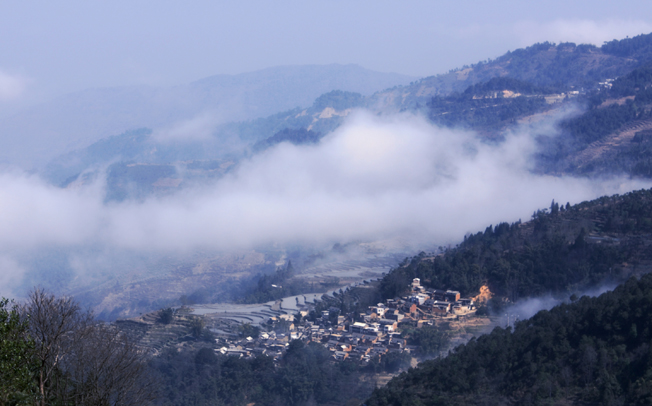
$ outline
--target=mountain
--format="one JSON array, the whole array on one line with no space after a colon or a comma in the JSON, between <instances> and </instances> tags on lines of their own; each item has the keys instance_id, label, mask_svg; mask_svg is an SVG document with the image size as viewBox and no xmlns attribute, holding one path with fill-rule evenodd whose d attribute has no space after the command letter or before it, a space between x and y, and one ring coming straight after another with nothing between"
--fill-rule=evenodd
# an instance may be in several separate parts
<instances>
[{"instance_id":1,"label":"mountain","mask_svg":"<svg viewBox=\"0 0 652 406\"><path fill-rule=\"evenodd\" d=\"M163 88L141 86L91 89L67 95L0 120L0 141L4 147L0 157L0 162L31 168L40 166L56 156L78 149L84 148L103 138L137 128L147 127L155 130L164 129L186 121L199 120L206 127L213 128L223 123L254 119L297 107L307 107L320 95L333 90L351 91L367 95L390 86L406 84L415 78L397 74L376 72L353 65L326 65L284 66L235 75L216 75L185 85Z\"/></svg>"},{"instance_id":2,"label":"mountain","mask_svg":"<svg viewBox=\"0 0 652 406\"><path fill-rule=\"evenodd\" d=\"M607 176L613 174L625 174L638 177L652 177L651 137L652 123L652 63L647 63L616 79L605 83L601 89L587 94L583 101L587 108L582 114L563 120L560 125L563 137L552 137L546 140L550 143L542 153L541 162L546 170L555 173L570 173L586 176Z\"/></svg>"},{"instance_id":3,"label":"mountain","mask_svg":"<svg viewBox=\"0 0 652 406\"><path fill-rule=\"evenodd\" d=\"M643 34L635 37L608 42L600 47L583 44L565 43L555 44L546 42L509 52L493 60L482 61L474 65L452 70L447 73L421 79L407 86L398 87L375 94L371 99L376 106L397 111L417 109L426 105L433 96L445 96L455 92L461 92L470 86L497 77L508 77L528 82L538 86L560 86L577 89L592 87L598 82L623 75L647 62L652 61L652 34Z\"/></svg>"},{"instance_id":4,"label":"mountain","mask_svg":"<svg viewBox=\"0 0 652 406\"><path fill-rule=\"evenodd\" d=\"M531 222L499 225L469 236L459 246L438 254L421 254L391 270L379 283L374 281L323 296L306 317L321 328L322 310L348 316L364 314L368 307L405 294L414 276L428 287L459 289L463 295L477 294L477 286L465 286L466 281L485 283L495 295L488 305L496 314L513 313L511 304L529 303L527 296L550 292L570 302L517 323L514 330L498 327L490 334L473 338L465 345L455 348L447 357L422 363L395 377L384 388L377 388L365 405L384 405L641 404L651 401L652 359L649 344L652 339L652 321L648 315L652 308L652 261L652 189L606 197L572 206L551 205L551 212L538 211ZM206 332L191 339L187 334L193 317L180 310L171 325L163 325L157 312L116 323L122 329L158 351L151 363L152 373L163 382L164 392L159 405L185 405L190 398L198 405L219 401L230 404L362 404L356 397L365 397L387 372L396 373L404 361L438 346L437 337L449 337L453 320L447 319L432 326L418 326L417 321L406 317L399 325L403 338L414 345L409 353L393 350L368 362L355 362L353 353L347 361L332 361L334 355L325 347L334 340L354 336L335 329L328 339L305 342L299 339L280 344L284 351L260 353L250 357L223 355L214 349L227 343ZM582 288L625 281L624 285L598 298L577 297ZM238 334L249 342L241 347L255 349L254 339L266 328L244 323ZM258 279L257 287L282 280L285 289L291 266ZM264 290L256 289L263 301L272 300ZM639 281L628 276L644 274ZM475 315L489 311L484 306ZM302 316L294 320L299 326Z\"/></svg>"},{"instance_id":5,"label":"mountain","mask_svg":"<svg viewBox=\"0 0 652 406\"><path fill-rule=\"evenodd\" d=\"M485 284L492 292L513 302L529 297L552 293L562 293L587 288L609 282L616 283L634 274L652 271L652 252L647 248L652 242L652 190L640 190L621 195L605 197L571 206L553 202L550 209L535 212L531 221L489 226L485 231L466 236L459 246L439 255L420 254L383 278L381 288L383 298L392 298L403 293L413 278L419 278L428 286L457 290L464 295L473 295Z\"/></svg>"},{"instance_id":6,"label":"mountain","mask_svg":"<svg viewBox=\"0 0 652 406\"><path fill-rule=\"evenodd\" d=\"M573 303L560 305L549 311L541 311L530 319L518 322L513 330L498 327L491 333L457 348L445 358L427 361L394 379L385 387L376 390L365 404L370 406L393 405L479 405L553 404L578 405L650 404L652 400L652 322L648 315L652 310L652 274L646 274L639 280L633 278L615 289L596 298L583 297Z\"/></svg>"},{"instance_id":7,"label":"mountain","mask_svg":"<svg viewBox=\"0 0 652 406\"><path fill-rule=\"evenodd\" d=\"M470 129L487 140L500 141L506 132L543 118L566 114L555 131L539 134L535 171L555 175L601 176L614 174L651 178L650 138L644 132L652 130L652 116L649 91L651 85L652 34L607 43L600 48L586 45L544 43L507 53L493 61L479 63L471 67L368 95L336 89L320 95L310 105L307 96L291 109L263 117L224 123L189 123L187 133L201 133L208 124L211 134L197 139L163 139L155 133L133 138L130 132L96 141L86 148L75 149L50 161L40 172L55 185L67 185L83 172L119 161L159 165L147 168L151 174L145 177L138 173L144 167L130 166L109 173L127 178L110 180L108 185L127 185L142 198L148 194L172 191L186 184L183 180L219 176L226 171L213 169L231 167L241 159L283 141L300 142L308 135L312 143L337 128L355 108L366 108L378 114L391 114L400 110L426 115L432 123L445 127ZM204 100L214 100L217 93L228 94L224 76L205 79L190 85L186 102L196 96ZM262 71L245 86L241 76L229 78L233 89L270 89L280 83L274 70ZM348 66L349 73L343 78L355 78L360 68ZM249 103L249 115L260 110L261 103ZM279 106L292 104L279 90ZM300 68L294 68L293 75L299 83L303 78ZM179 118L184 110L178 109L166 116ZM163 179L176 179L172 182L164 181L165 187L151 186ZM109 195L127 198L128 194L113 191ZM171 168L185 167L190 162L190 171L178 171ZM351 83L340 82L342 86L356 87ZM577 112L569 116L566 112L573 109Z\"/></svg>"},{"instance_id":8,"label":"mountain","mask_svg":"<svg viewBox=\"0 0 652 406\"><path fill-rule=\"evenodd\" d=\"M551 294L570 299L573 303L540 312L530 319L517 323L514 330L497 328L491 334L472 339L467 345L458 347L445 358L428 361L394 379L385 388L377 389L365 405L488 405L538 404L648 404L652 399L652 360L649 343L652 338L652 326L646 314L652 309L652 216L652 190L641 190L618 196L605 197L573 206L551 203L551 210L537 211L529 223L502 224L466 237L460 245L437 256L423 253L405 262L382 278L379 297L387 298L403 294L412 278L419 278L428 286L458 290L464 295L474 294L482 284L496 294L485 311L497 314L509 313L512 302L527 308L528 298ZM625 284L597 298L578 297L575 293L591 287L612 286L626 280Z\"/></svg>"},{"instance_id":9,"label":"mountain","mask_svg":"<svg viewBox=\"0 0 652 406\"><path fill-rule=\"evenodd\" d=\"M109 171L108 175L126 175L132 179L108 179L109 186L119 183L134 183L134 189L152 191L151 185L161 178L170 177L170 164L184 168L184 179L219 176L225 172L218 168L226 169L244 157L270 147L282 141L297 141L296 136L287 138L280 135L289 132L303 132L312 134L312 141L316 142L323 136L338 127L350 113L364 101L364 96L358 93L335 90L316 97L311 107L297 108L263 118L223 124L216 127L213 135L206 139L194 140L162 140L154 136L151 129L144 128L128 131L99 140L84 148L76 149L56 157L43 166L40 172L45 179L58 186L66 186L75 181L80 174L96 171L111 164L117 165L145 163L151 167L147 170L158 172L161 176L147 177L147 185L140 181L146 179L136 175L132 176L128 173L140 168L132 166L118 172ZM156 170L163 167L162 171Z\"/></svg>"}]
</instances>

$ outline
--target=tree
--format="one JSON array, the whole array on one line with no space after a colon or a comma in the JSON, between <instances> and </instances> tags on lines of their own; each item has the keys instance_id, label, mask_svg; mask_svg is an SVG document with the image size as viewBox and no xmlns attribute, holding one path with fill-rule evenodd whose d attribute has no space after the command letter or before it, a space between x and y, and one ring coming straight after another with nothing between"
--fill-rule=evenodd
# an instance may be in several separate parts
<instances>
[{"instance_id":1,"label":"tree","mask_svg":"<svg viewBox=\"0 0 652 406\"><path fill-rule=\"evenodd\" d=\"M92 316L81 312L78 304L70 298L57 298L41 289L35 289L29 294L27 303L24 308L24 312L28 319L29 332L33 338L35 344L33 352L37 365L37 378L40 395L40 404L44 406L67 390L66 380L61 367L62 362L72 355L76 346L83 338L88 326L92 321Z\"/></svg>"},{"instance_id":2,"label":"tree","mask_svg":"<svg viewBox=\"0 0 652 406\"><path fill-rule=\"evenodd\" d=\"M16 304L9 309L9 300L3 298L0 302L0 405L19 404L21 400L34 399L37 392L33 377L34 365L31 355L34 344L28 335L26 321L22 320Z\"/></svg>"},{"instance_id":3,"label":"tree","mask_svg":"<svg viewBox=\"0 0 652 406\"><path fill-rule=\"evenodd\" d=\"M113 326L102 324L95 324L88 327L84 335L85 339L79 342L74 349L74 353L63 366L75 389L70 395L75 405L140 405L145 404L154 399L155 389L155 383L147 374L146 353L142 351L125 335Z\"/></svg>"},{"instance_id":4,"label":"tree","mask_svg":"<svg viewBox=\"0 0 652 406\"><path fill-rule=\"evenodd\" d=\"M153 399L155 392L154 384L146 375L146 354L137 348L134 342L114 327L95 321L92 312L83 312L72 298L59 298L41 289L36 289L29 294L28 300L23 309L28 321L28 330L34 341L33 356L37 364L36 373L41 405L56 403L76 405L136 405L146 404Z\"/></svg>"},{"instance_id":5,"label":"tree","mask_svg":"<svg viewBox=\"0 0 652 406\"><path fill-rule=\"evenodd\" d=\"M200 317L195 317L193 318L192 318L189 324L190 328L190 331L193 337L198 338L202 335L202 332L205 326L205 324L204 320Z\"/></svg>"},{"instance_id":6,"label":"tree","mask_svg":"<svg viewBox=\"0 0 652 406\"><path fill-rule=\"evenodd\" d=\"M169 324L174 320L174 316L175 312L173 308L169 307L167 308L159 310L159 314L158 321L164 324Z\"/></svg>"}]
</instances>

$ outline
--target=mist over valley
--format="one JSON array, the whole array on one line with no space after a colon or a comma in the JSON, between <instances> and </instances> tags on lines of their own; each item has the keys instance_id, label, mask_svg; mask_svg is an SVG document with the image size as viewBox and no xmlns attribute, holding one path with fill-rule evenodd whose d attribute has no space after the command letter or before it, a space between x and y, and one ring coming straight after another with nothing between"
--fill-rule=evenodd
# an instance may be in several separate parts
<instances>
[{"instance_id":1,"label":"mist over valley","mask_svg":"<svg viewBox=\"0 0 652 406\"><path fill-rule=\"evenodd\" d=\"M649 308L652 234L652 38L645 14L601 20L584 10L562 20L541 9L537 17L515 9L517 21L492 26L473 9L463 17L457 7L444 7L428 22L409 5L390 18L385 4L372 11L353 5L308 15L304 5L274 22L260 16L269 6L260 3L256 12L242 14L230 5L233 21L214 13L222 25L205 22L192 5L163 20L213 33L193 42L171 25L166 31L157 19L138 28L128 21L122 50L105 44L94 27L78 28L116 61L79 51L79 68L54 57L51 70L31 62L28 54L6 44L7 62L0 61L0 295L14 301L0 301L0 318L14 347L0 347L0 355L15 364L0 371L0 404L95 404L104 395L107 404L357 405L362 404L636 404L650 399L650 322L636 310ZM58 49L65 54L70 46L87 47L68 37ZM105 18L89 19L100 26L116 17L107 9ZM355 33L348 18L365 15ZM468 16L470 25L449 26L451 22ZM95 65L95 81L82 70ZM142 38L158 38L152 50ZM20 32L7 20L6 32ZM315 35L327 23L329 35ZM341 21L338 31L326 22Z\"/></svg>"}]
</instances>

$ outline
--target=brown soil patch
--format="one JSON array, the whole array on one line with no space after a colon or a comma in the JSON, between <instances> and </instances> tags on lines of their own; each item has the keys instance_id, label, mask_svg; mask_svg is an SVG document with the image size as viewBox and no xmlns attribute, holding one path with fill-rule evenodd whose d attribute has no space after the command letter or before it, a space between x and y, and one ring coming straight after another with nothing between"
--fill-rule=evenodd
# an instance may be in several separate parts
<instances>
[{"instance_id":1,"label":"brown soil patch","mask_svg":"<svg viewBox=\"0 0 652 406\"><path fill-rule=\"evenodd\" d=\"M586 148L575 156L571 162L580 168L610 152L627 143L630 143L636 132L652 129L652 120L645 120L632 123L600 140L592 143Z\"/></svg>"},{"instance_id":2,"label":"brown soil patch","mask_svg":"<svg viewBox=\"0 0 652 406\"><path fill-rule=\"evenodd\" d=\"M624 97L616 99L609 99L603 102L598 108L602 108L607 107L614 104L621 105L625 104L627 100L634 100L635 96L626 96L628 97Z\"/></svg>"}]
</instances>

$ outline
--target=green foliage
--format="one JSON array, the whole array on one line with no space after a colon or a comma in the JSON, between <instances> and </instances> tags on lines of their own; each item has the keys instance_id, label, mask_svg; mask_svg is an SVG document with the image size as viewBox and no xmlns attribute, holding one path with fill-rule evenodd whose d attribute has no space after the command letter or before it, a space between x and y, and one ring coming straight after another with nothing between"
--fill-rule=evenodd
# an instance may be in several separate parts
<instances>
[{"instance_id":1,"label":"green foliage","mask_svg":"<svg viewBox=\"0 0 652 406\"><path fill-rule=\"evenodd\" d=\"M524 94L539 94L545 90L526 82L511 78L498 77L488 81L470 86L462 93L454 93L445 97L439 96L433 97L428 105L430 119L435 123L451 127L460 126L479 129L486 131L494 127L513 123L516 118L542 111L549 108L542 96L523 96L504 98L502 91L507 90Z\"/></svg>"},{"instance_id":2,"label":"green foliage","mask_svg":"<svg viewBox=\"0 0 652 406\"><path fill-rule=\"evenodd\" d=\"M604 43L600 50L606 54L614 55L622 57L637 57L637 59L649 60L652 59L652 34L642 34L632 38L628 38L620 40L615 40Z\"/></svg>"},{"instance_id":3,"label":"green foliage","mask_svg":"<svg viewBox=\"0 0 652 406\"><path fill-rule=\"evenodd\" d=\"M339 111L347 109L359 107L363 104L364 98L361 94L338 90L334 90L318 97L313 104L312 108L315 110L320 111L328 107L332 108Z\"/></svg>"},{"instance_id":4,"label":"green foliage","mask_svg":"<svg viewBox=\"0 0 652 406\"><path fill-rule=\"evenodd\" d=\"M195 351L167 351L152 361L151 366L161 379L164 392L158 402L159 405L213 405L217 404L242 405L253 403L260 405L341 404L356 396L368 396L370 390L361 384L358 378L361 372L356 364L350 362L332 363L330 352L318 343L305 344L298 340L291 342L284 356L276 367L272 358L263 355L252 359L247 359L230 356L216 355L212 349L206 348ZM398 358L388 361L389 369L396 363L403 364Z\"/></svg>"},{"instance_id":5,"label":"green foliage","mask_svg":"<svg viewBox=\"0 0 652 406\"><path fill-rule=\"evenodd\" d=\"M612 84L610 89L600 92L600 99L624 97L636 95L639 92L646 89L652 82L652 68L648 63L647 65L640 67L625 75L616 79Z\"/></svg>"},{"instance_id":6,"label":"green foliage","mask_svg":"<svg viewBox=\"0 0 652 406\"><path fill-rule=\"evenodd\" d=\"M543 136L539 137L540 149L538 160L541 170L556 172L562 171L582 175L602 176L622 173L644 177L652 177L652 159L650 155L650 144L645 138L637 137L629 143L611 145L606 152L593 158L588 162L576 162L577 154L592 143L603 140L608 136L645 124L652 116L650 105L652 101L652 65L646 64L616 79L610 88L602 88L591 93L586 100L589 109L581 114L562 121L559 126L562 131L562 136L549 137Z\"/></svg>"},{"instance_id":7,"label":"green foliage","mask_svg":"<svg viewBox=\"0 0 652 406\"><path fill-rule=\"evenodd\" d=\"M562 121L560 126L563 130L567 131L571 137L582 145L588 144L601 139L605 136L614 132L632 121L645 119L651 116L644 105L649 102L650 97L648 89L652 83L652 67L648 65L636 69L626 75L615 80L610 89L603 89L589 99L590 109L582 115ZM616 99L630 96L635 96L634 100L629 100L623 104L614 104L600 109L600 104L609 99Z\"/></svg>"},{"instance_id":8,"label":"green foliage","mask_svg":"<svg viewBox=\"0 0 652 406\"><path fill-rule=\"evenodd\" d=\"M304 281L300 279L291 279L294 275L294 269L290 260L285 268L279 268L272 274L261 274L257 275L255 285L244 293L243 297L237 300L241 303L263 303L302 293L311 290L308 284Z\"/></svg>"},{"instance_id":9,"label":"green foliage","mask_svg":"<svg viewBox=\"0 0 652 406\"><path fill-rule=\"evenodd\" d=\"M614 104L605 108L599 108L592 109L577 117L563 121L560 125L561 128L569 132L573 138L583 144L587 144L601 139L607 135L612 133L633 120L646 118L647 114L639 109L637 105L631 101L622 105Z\"/></svg>"},{"instance_id":10,"label":"green foliage","mask_svg":"<svg viewBox=\"0 0 652 406\"><path fill-rule=\"evenodd\" d=\"M19 404L29 404L36 399L37 388L34 376L36 365L32 355L34 344L27 332L27 322L21 319L17 306L10 306L9 300L3 298L0 302L0 405Z\"/></svg>"},{"instance_id":11,"label":"green foliage","mask_svg":"<svg viewBox=\"0 0 652 406\"><path fill-rule=\"evenodd\" d=\"M426 356L438 355L445 350L446 350L450 342L450 334L441 328L425 325L423 327L414 329L405 330L402 334L403 337L407 338L410 344L418 346L419 354Z\"/></svg>"},{"instance_id":12,"label":"green foliage","mask_svg":"<svg viewBox=\"0 0 652 406\"><path fill-rule=\"evenodd\" d=\"M641 190L621 196L606 197L558 211L554 214L538 211L530 223L500 224L494 228L490 226L483 232L467 236L460 246L432 259L424 260L425 254L418 255L387 274L380 282L380 292L384 300L405 294L412 279L419 277L424 285L435 288L459 290L463 296L475 294L482 284L488 284L492 292L514 301L520 298L552 292L564 292L574 286L589 286L605 279L617 277L622 263L637 260L648 260L652 253L644 248L645 242L637 238L609 238L599 243L588 243L583 239L587 232L592 230L608 232L612 235L652 232L652 190Z\"/></svg>"},{"instance_id":13,"label":"green foliage","mask_svg":"<svg viewBox=\"0 0 652 406\"><path fill-rule=\"evenodd\" d=\"M630 69L631 61L621 60L615 57L605 58L599 64L594 63L596 56L601 54L601 49L588 45L577 45L573 43L561 43L557 45L547 42L535 44L526 48L508 52L495 60L494 64L501 66L506 71L508 76L527 81L538 86L568 87L573 86L578 87L591 85L601 79L618 76Z\"/></svg>"},{"instance_id":14,"label":"green foliage","mask_svg":"<svg viewBox=\"0 0 652 406\"><path fill-rule=\"evenodd\" d=\"M169 324L173 321L175 312L173 308L168 307L159 311L159 314L158 321L164 324Z\"/></svg>"},{"instance_id":15,"label":"green foliage","mask_svg":"<svg viewBox=\"0 0 652 406\"><path fill-rule=\"evenodd\" d=\"M632 278L623 285L597 298L584 297L573 303L558 306L549 311L540 311L533 318L517 323L514 331L497 328L490 334L472 340L445 358L426 362L393 380L385 388L377 389L367 403L371 406L409 404L456 404L479 405L490 399L496 404L508 399L517 404L561 404L572 399L574 404L648 404L652 399L652 351L652 320L648 316L652 308L652 275L647 274L638 281Z\"/></svg>"},{"instance_id":16,"label":"green foliage","mask_svg":"<svg viewBox=\"0 0 652 406\"><path fill-rule=\"evenodd\" d=\"M249 337L251 337L255 339L259 337L261 329L257 326L254 326L250 323L244 323L239 326L240 336L244 338Z\"/></svg>"},{"instance_id":17,"label":"green foliage","mask_svg":"<svg viewBox=\"0 0 652 406\"><path fill-rule=\"evenodd\" d=\"M201 338L205 325L205 324L204 320L200 317L193 317L189 324L190 329L190 333L193 337L197 338Z\"/></svg>"},{"instance_id":18,"label":"green foliage","mask_svg":"<svg viewBox=\"0 0 652 406\"><path fill-rule=\"evenodd\" d=\"M375 357L363 368L367 371L374 372L396 373L400 371L409 368L411 364L412 356L407 352L390 352L379 357Z\"/></svg>"},{"instance_id":19,"label":"green foliage","mask_svg":"<svg viewBox=\"0 0 652 406\"><path fill-rule=\"evenodd\" d=\"M276 133L271 137L257 143L252 148L256 153L282 142L289 142L296 145L317 143L322 137L321 133L308 130L304 128L294 129L290 128L286 128Z\"/></svg>"},{"instance_id":20,"label":"green foliage","mask_svg":"<svg viewBox=\"0 0 652 406\"><path fill-rule=\"evenodd\" d=\"M348 313L358 314L366 311L369 306L377 304L383 300L381 293L377 286L377 282L371 282L368 286L360 287L347 287L346 289L332 295L323 295L315 306L314 311L309 315L309 319L314 321L317 317L321 317L321 312L325 310L331 311L333 317L337 315L333 310L338 310L340 314L350 314Z\"/></svg>"},{"instance_id":21,"label":"green foliage","mask_svg":"<svg viewBox=\"0 0 652 406\"><path fill-rule=\"evenodd\" d=\"M534 85L531 83L509 77L496 77L484 82L478 83L467 88L463 93L463 95L469 97L476 96L488 96L495 92L502 92L503 90L507 90L525 95L546 94L555 93L557 89L550 89ZM498 97L503 97L499 93Z\"/></svg>"}]
</instances>

